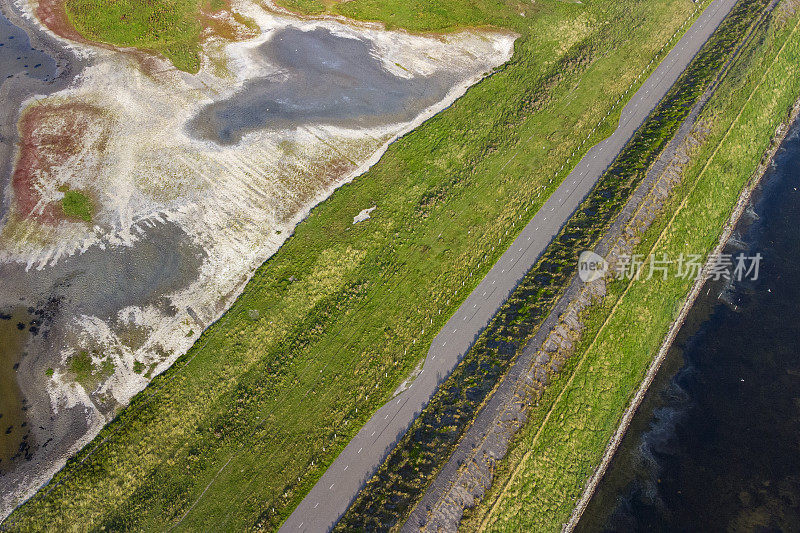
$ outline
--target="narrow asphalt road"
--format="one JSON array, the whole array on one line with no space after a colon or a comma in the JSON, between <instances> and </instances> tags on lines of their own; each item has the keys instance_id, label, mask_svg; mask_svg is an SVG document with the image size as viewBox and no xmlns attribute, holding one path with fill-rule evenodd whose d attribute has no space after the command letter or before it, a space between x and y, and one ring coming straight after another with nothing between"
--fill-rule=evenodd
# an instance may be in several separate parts
<instances>
[{"instance_id":1,"label":"narrow asphalt road","mask_svg":"<svg viewBox=\"0 0 800 533\"><path fill-rule=\"evenodd\" d=\"M451 373L477 336L485 327L522 278L532 266L634 133L674 83L695 55L735 4L737 0L714 0L685 34L630 100L622 112L619 126L610 137L591 148L526 226L486 276L466 299L433 341L420 374L409 388L381 407L368 421L331 465L279 530L289 533L301 531L317 532L328 531L332 528L435 392L440 382Z\"/></svg>"}]
</instances>

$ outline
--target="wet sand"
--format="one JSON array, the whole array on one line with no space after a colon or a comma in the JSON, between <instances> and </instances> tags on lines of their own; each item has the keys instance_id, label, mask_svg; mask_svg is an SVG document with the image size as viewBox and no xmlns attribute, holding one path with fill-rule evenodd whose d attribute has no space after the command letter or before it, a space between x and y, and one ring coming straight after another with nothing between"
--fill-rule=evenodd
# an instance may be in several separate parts
<instances>
[{"instance_id":1,"label":"wet sand","mask_svg":"<svg viewBox=\"0 0 800 533\"><path fill-rule=\"evenodd\" d=\"M25 488L53 458L72 454L76 443L92 429L101 427L105 419L97 413L112 414L119 406L110 396L105 404L95 400L91 409L84 405L52 406L48 386L51 367L58 367L61 348L75 342L69 323L82 314L113 320L120 310L131 305L154 305L171 313L168 302L162 296L186 286L195 278L204 255L199 247L191 245L184 231L171 223L155 223L142 234L134 246L95 247L45 269L27 269L23 263L0 263L0 429L0 486L5 497ZM17 7L8 2L0 2L0 13L0 126L0 228L4 222L10 203L10 179L19 140L17 122L22 104L33 97L41 98L66 88L86 64L61 43L23 18ZM131 330L129 335L144 338L146 333Z\"/></svg>"},{"instance_id":2,"label":"wet sand","mask_svg":"<svg viewBox=\"0 0 800 533\"><path fill-rule=\"evenodd\" d=\"M69 346L118 365L123 353L74 333L73 318L86 315L101 320L125 335L128 344L143 343L150 330L129 326L120 310L133 306L155 306L168 314L177 312L164 296L188 286L197 276L205 255L176 224L160 223L153 226L132 246L123 245L104 249L94 246L81 255L72 256L46 269L25 271L24 265L13 263L0 264L0 310L11 318L0 323L0 328L17 333L14 343L6 344L0 359L0 372L10 385L15 379L19 386L17 392L2 397L0 428L8 417L16 429L3 443L6 454L0 470L0 481L4 492L24 484L26 477L38 469L37 462L30 462L36 452L46 450L48 456L69 454L71 448L92 426L105 424L105 418L114 414L120 405L111 394L101 394L84 399L98 411L93 414L79 405L52 406L48 388L50 379L49 368L60 368L62 347ZM26 432L16 431L26 421L31 423ZM24 453L18 453L23 438L27 439ZM25 317L14 305L27 309ZM12 373L5 374L13 364ZM17 324L26 326L18 331Z\"/></svg>"}]
</instances>

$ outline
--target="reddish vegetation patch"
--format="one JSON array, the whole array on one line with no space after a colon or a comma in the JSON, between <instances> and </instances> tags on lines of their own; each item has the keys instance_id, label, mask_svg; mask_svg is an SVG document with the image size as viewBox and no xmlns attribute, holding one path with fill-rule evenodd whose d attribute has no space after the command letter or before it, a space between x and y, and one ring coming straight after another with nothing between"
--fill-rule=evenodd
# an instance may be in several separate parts
<instances>
[{"instance_id":1,"label":"reddish vegetation patch","mask_svg":"<svg viewBox=\"0 0 800 533\"><path fill-rule=\"evenodd\" d=\"M75 41L87 43L88 41L69 23L66 12L65 5L65 0L40 0L35 12L37 18L52 31L61 37Z\"/></svg>"},{"instance_id":2,"label":"reddish vegetation patch","mask_svg":"<svg viewBox=\"0 0 800 533\"><path fill-rule=\"evenodd\" d=\"M248 32L246 27L232 23L231 20L215 17L211 14L203 12L200 19L204 29L203 33L203 37L209 37L215 35L227 40L238 40L248 36L252 36L252 32Z\"/></svg>"},{"instance_id":3,"label":"reddish vegetation patch","mask_svg":"<svg viewBox=\"0 0 800 533\"><path fill-rule=\"evenodd\" d=\"M330 161L321 167L315 175L311 176L303 174L298 174L292 177L285 177L285 184L287 189L295 192L283 198L276 210L276 217L278 222L283 223L291 221L298 213L307 208L310 201L321 192L329 189L340 182L346 175L354 170L356 167L349 159L339 158Z\"/></svg>"},{"instance_id":4,"label":"reddish vegetation patch","mask_svg":"<svg viewBox=\"0 0 800 533\"><path fill-rule=\"evenodd\" d=\"M69 181L70 173L80 173L82 180L91 182L91 172L96 172L100 157L94 158L94 163L76 164L72 168L58 172L58 168L83 153L102 155L106 148L107 130L101 126L104 116L99 109L87 104L72 104L57 106L34 106L24 113L20 121L20 152L12 180L16 208L23 219L33 217L42 222L52 223L64 217L59 203L45 200L42 193L48 187L55 189ZM90 128L97 130L102 127L102 134L90 137Z\"/></svg>"},{"instance_id":5,"label":"reddish vegetation patch","mask_svg":"<svg viewBox=\"0 0 800 533\"><path fill-rule=\"evenodd\" d=\"M347 174L351 172L355 169L355 164L348 159L342 158L331 160L331 162L323 169L320 182L325 189L335 185Z\"/></svg>"}]
</instances>

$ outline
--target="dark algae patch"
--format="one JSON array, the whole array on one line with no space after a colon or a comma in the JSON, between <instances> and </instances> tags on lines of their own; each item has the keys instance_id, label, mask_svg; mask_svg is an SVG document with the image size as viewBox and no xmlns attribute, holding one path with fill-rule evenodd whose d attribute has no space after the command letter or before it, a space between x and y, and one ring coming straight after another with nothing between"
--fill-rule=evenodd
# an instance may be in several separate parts
<instances>
[{"instance_id":1,"label":"dark algae patch","mask_svg":"<svg viewBox=\"0 0 800 533\"><path fill-rule=\"evenodd\" d=\"M403 522L452 453L477 413L523 348L547 316L576 272L577 258L580 251L592 248L606 231L656 159L727 61L767 3L763 0L744 0L738 4L691 63L682 76L633 137L570 220L562 229L535 266L527 274L449 378L445 380L433 398L336 526L336 531L387 531Z\"/></svg>"},{"instance_id":2,"label":"dark algae patch","mask_svg":"<svg viewBox=\"0 0 800 533\"><path fill-rule=\"evenodd\" d=\"M800 238L796 232L800 221L800 125L796 124L782 146L750 208L737 227L727 253L763 254L758 280L707 283L687 319L578 526L579 531L677 531L702 530L755 531L796 531L800 520L800 381L800 283L797 267L800 262Z\"/></svg>"}]
</instances>

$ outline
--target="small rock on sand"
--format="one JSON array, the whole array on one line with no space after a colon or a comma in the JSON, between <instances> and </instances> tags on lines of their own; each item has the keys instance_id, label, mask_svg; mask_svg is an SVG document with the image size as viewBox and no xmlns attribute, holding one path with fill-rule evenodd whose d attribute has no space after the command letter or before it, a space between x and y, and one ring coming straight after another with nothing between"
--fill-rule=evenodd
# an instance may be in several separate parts
<instances>
[{"instance_id":1,"label":"small rock on sand","mask_svg":"<svg viewBox=\"0 0 800 533\"><path fill-rule=\"evenodd\" d=\"M358 223L366 220L370 218L370 213L375 210L377 206L373 206L363 210L356 215L353 219L353 225Z\"/></svg>"}]
</instances>

